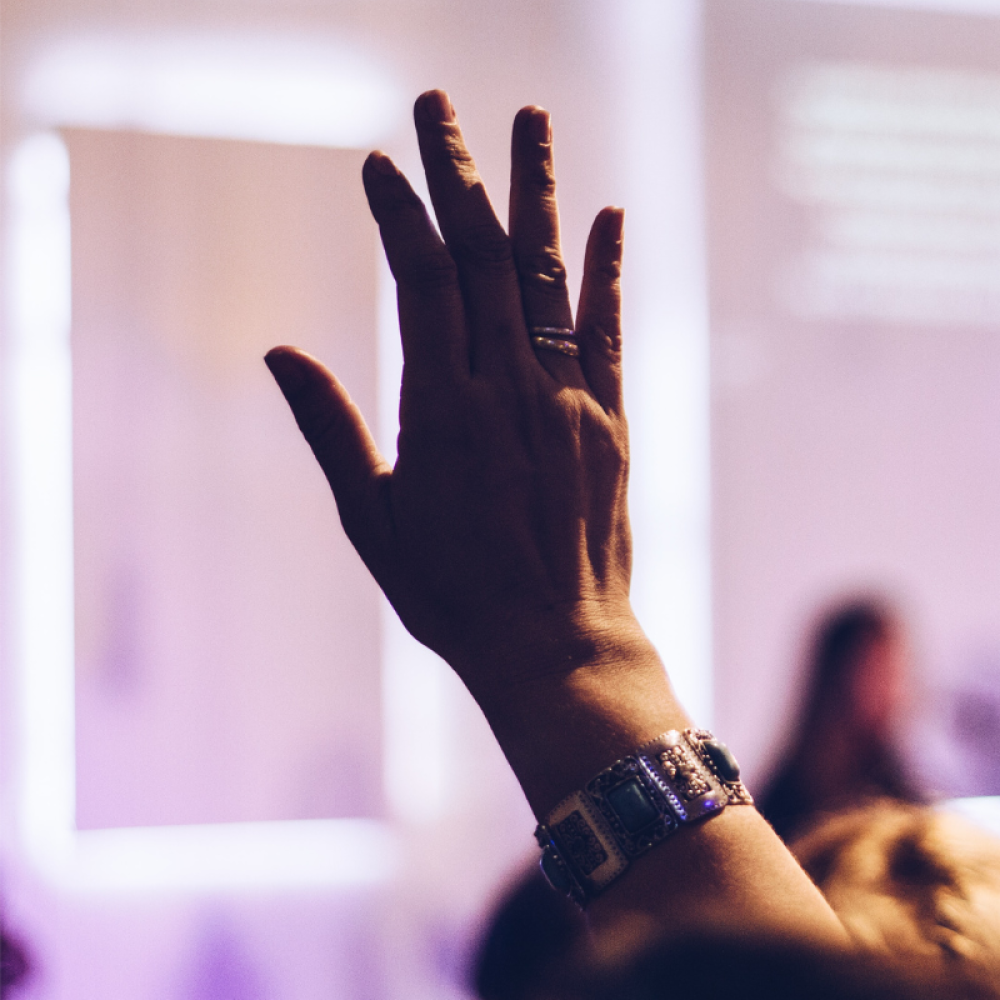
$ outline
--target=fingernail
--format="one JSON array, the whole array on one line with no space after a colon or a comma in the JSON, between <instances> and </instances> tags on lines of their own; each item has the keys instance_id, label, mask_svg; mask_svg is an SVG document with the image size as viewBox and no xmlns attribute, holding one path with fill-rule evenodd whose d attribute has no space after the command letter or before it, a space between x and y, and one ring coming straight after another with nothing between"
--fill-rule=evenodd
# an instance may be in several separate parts
<instances>
[{"instance_id":1,"label":"fingernail","mask_svg":"<svg viewBox=\"0 0 1000 1000\"><path fill-rule=\"evenodd\" d=\"M622 208L613 208L612 215L613 222L610 228L610 233L616 240L621 241L623 234L625 210Z\"/></svg>"},{"instance_id":2,"label":"fingernail","mask_svg":"<svg viewBox=\"0 0 1000 1000\"><path fill-rule=\"evenodd\" d=\"M286 397L294 393L303 386L306 380L302 368L295 355L276 347L265 355L264 361L282 392Z\"/></svg>"},{"instance_id":3,"label":"fingernail","mask_svg":"<svg viewBox=\"0 0 1000 1000\"><path fill-rule=\"evenodd\" d=\"M536 109L530 114L528 131L531 139L535 142L541 144L549 143L551 140L551 117L548 112L542 109Z\"/></svg>"},{"instance_id":4,"label":"fingernail","mask_svg":"<svg viewBox=\"0 0 1000 1000\"><path fill-rule=\"evenodd\" d=\"M375 151L369 155L368 161L372 169L379 174L385 176L390 176L399 173L391 159L380 151Z\"/></svg>"},{"instance_id":5,"label":"fingernail","mask_svg":"<svg viewBox=\"0 0 1000 1000\"><path fill-rule=\"evenodd\" d=\"M455 113L447 94L439 90L432 90L421 95L418 99L416 109L418 115L423 121L431 123L449 123L455 121Z\"/></svg>"}]
</instances>

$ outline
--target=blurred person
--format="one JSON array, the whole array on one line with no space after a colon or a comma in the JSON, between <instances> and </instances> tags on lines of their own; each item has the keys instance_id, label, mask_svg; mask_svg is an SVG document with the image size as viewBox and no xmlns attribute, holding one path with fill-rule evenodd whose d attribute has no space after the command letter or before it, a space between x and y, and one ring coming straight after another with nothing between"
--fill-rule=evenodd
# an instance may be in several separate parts
<instances>
[{"instance_id":1,"label":"blurred person","mask_svg":"<svg viewBox=\"0 0 1000 1000\"><path fill-rule=\"evenodd\" d=\"M790 847L836 911L854 940L868 953L911 957L916 961L937 966L940 974L957 986L997 988L1000 983L1000 839L956 815L937 809L885 799L826 818L794 840Z\"/></svg>"},{"instance_id":2,"label":"blurred person","mask_svg":"<svg viewBox=\"0 0 1000 1000\"><path fill-rule=\"evenodd\" d=\"M700 1000L923 1000L996 1000L1000 993L990 982L958 981L939 964L909 955L879 956L861 951L846 953L776 938L763 938L753 932L698 933L677 939L647 942L636 951L632 944L641 931L623 929L624 949L592 949L565 962L525 996L525 1000L673 1000L677 997L696 997Z\"/></svg>"},{"instance_id":3,"label":"blurred person","mask_svg":"<svg viewBox=\"0 0 1000 1000\"><path fill-rule=\"evenodd\" d=\"M11 930L0 915L0 997L12 996L28 983L31 978L32 968L26 947Z\"/></svg>"},{"instance_id":4,"label":"blurred person","mask_svg":"<svg viewBox=\"0 0 1000 1000\"><path fill-rule=\"evenodd\" d=\"M474 985L481 1000L539 1000L543 998L652 998L665 996L663 984L670 983L671 995L691 991L700 998L757 997L917 998L1000 997L1000 839L957 816L926 806L885 799L822 817L789 845L841 919L858 948L853 955L802 947L748 933L715 935L709 930L680 941L658 942L651 926L630 927L595 948L578 913L562 913L540 894L544 887L541 878L524 878L499 907L479 956Z\"/></svg>"},{"instance_id":5,"label":"blurred person","mask_svg":"<svg viewBox=\"0 0 1000 1000\"><path fill-rule=\"evenodd\" d=\"M910 777L895 742L896 729L908 696L909 650L905 629L898 614L884 601L864 597L843 603L826 615L816 628L807 663L805 698L789 744L763 792L757 796L758 808L782 837L787 839L818 814L833 812L871 798L887 797L906 802L921 802L922 796Z\"/></svg>"},{"instance_id":6,"label":"blurred person","mask_svg":"<svg viewBox=\"0 0 1000 1000\"><path fill-rule=\"evenodd\" d=\"M470 965L470 986L481 1000L527 1000L570 956L578 954L586 940L586 923L581 909L564 896L553 892L536 862L525 871L520 872L490 913Z\"/></svg>"}]
</instances>

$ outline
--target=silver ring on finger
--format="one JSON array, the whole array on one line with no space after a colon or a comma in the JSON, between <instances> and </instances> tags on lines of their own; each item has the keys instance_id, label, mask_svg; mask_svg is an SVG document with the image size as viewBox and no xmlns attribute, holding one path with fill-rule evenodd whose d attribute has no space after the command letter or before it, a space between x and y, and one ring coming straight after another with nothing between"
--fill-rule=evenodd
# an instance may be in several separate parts
<instances>
[{"instance_id":1,"label":"silver ring on finger","mask_svg":"<svg viewBox=\"0 0 1000 1000\"><path fill-rule=\"evenodd\" d=\"M541 335L533 335L530 340L534 348L558 352L572 358L578 358L580 354L579 345L573 340L562 337L556 337Z\"/></svg>"},{"instance_id":2,"label":"silver ring on finger","mask_svg":"<svg viewBox=\"0 0 1000 1000\"><path fill-rule=\"evenodd\" d=\"M528 331L533 335L561 339L568 339L572 340L577 336L574 328L554 326L531 326Z\"/></svg>"},{"instance_id":3,"label":"silver ring on finger","mask_svg":"<svg viewBox=\"0 0 1000 1000\"><path fill-rule=\"evenodd\" d=\"M539 349L555 351L573 358L579 358L579 347L575 339L576 335L573 329L568 327L546 326L534 326L529 328L532 345Z\"/></svg>"}]
</instances>

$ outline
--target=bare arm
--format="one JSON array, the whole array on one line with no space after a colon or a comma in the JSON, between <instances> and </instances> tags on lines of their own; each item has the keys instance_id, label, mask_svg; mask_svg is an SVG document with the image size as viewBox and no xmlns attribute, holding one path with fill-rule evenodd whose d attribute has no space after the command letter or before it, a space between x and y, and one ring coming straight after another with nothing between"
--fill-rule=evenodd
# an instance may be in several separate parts
<instances>
[{"instance_id":1,"label":"bare arm","mask_svg":"<svg viewBox=\"0 0 1000 1000\"><path fill-rule=\"evenodd\" d=\"M419 98L415 111L418 138L440 236L407 181L384 155L373 153L364 166L364 185L397 286L404 359L398 456L394 469L383 459L346 391L320 363L288 347L270 352L269 364L333 489L344 528L408 630L453 666L480 705L537 815L541 816L600 770L658 733L691 725L669 684L663 665L634 617L629 601L631 542L627 513L628 439L621 392L620 272L622 212L605 208L590 233L576 324L579 358L531 346L530 329L574 327L560 251L548 117L541 109L523 109L514 121L510 233L498 222L445 95L433 91ZM837 918L766 823L751 808L737 807L687 829L642 857L590 907L590 920L598 930L624 913L641 910L665 931L734 921L833 944L844 938Z\"/></svg>"}]
</instances>

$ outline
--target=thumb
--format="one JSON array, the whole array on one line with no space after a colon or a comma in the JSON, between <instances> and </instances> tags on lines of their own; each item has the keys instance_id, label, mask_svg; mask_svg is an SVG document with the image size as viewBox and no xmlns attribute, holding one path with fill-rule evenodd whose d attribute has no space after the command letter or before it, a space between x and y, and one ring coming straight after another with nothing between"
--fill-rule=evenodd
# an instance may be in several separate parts
<instances>
[{"instance_id":1,"label":"thumb","mask_svg":"<svg viewBox=\"0 0 1000 1000\"><path fill-rule=\"evenodd\" d=\"M391 475L391 468L381 455L360 411L340 381L319 361L297 348L282 346L269 351L264 360L291 409L299 428L313 452L333 491L342 523L350 539L366 562L383 540L375 536L388 522L378 515L375 505L380 483Z\"/></svg>"}]
</instances>

